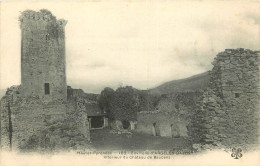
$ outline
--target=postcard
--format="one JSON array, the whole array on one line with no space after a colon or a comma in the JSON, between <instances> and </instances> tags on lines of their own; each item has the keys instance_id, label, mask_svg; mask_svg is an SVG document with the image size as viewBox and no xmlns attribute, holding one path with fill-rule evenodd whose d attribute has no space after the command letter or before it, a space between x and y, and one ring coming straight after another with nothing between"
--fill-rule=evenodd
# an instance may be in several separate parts
<instances>
[{"instance_id":1,"label":"postcard","mask_svg":"<svg viewBox=\"0 0 260 166\"><path fill-rule=\"evenodd\" d=\"M96 1L0 1L0 89L0 166L32 166L109 165L206 165L260 165L260 112L259 108L260 20L260 1L213 1L178 1L148 0L111 1L98 0Z\"/></svg>"}]
</instances>

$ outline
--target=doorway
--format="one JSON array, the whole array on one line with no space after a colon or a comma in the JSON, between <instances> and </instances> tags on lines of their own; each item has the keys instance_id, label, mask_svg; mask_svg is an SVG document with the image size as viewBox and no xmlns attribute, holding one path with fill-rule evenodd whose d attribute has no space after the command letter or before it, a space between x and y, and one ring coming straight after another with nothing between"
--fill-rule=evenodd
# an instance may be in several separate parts
<instances>
[{"instance_id":1,"label":"doorway","mask_svg":"<svg viewBox=\"0 0 260 166\"><path fill-rule=\"evenodd\" d=\"M99 128L103 128L104 124L104 118L101 116L94 116L92 117L91 118L91 127L92 129Z\"/></svg>"},{"instance_id":2,"label":"doorway","mask_svg":"<svg viewBox=\"0 0 260 166\"><path fill-rule=\"evenodd\" d=\"M130 125L130 122L126 120L123 120L122 123L123 129L129 129Z\"/></svg>"},{"instance_id":3,"label":"doorway","mask_svg":"<svg viewBox=\"0 0 260 166\"><path fill-rule=\"evenodd\" d=\"M178 126L178 125L171 124L171 132L172 138L179 138L180 136L180 130Z\"/></svg>"},{"instance_id":4,"label":"doorway","mask_svg":"<svg viewBox=\"0 0 260 166\"><path fill-rule=\"evenodd\" d=\"M153 124L153 135L156 136L160 136L160 131L159 126L156 122L154 123Z\"/></svg>"}]
</instances>

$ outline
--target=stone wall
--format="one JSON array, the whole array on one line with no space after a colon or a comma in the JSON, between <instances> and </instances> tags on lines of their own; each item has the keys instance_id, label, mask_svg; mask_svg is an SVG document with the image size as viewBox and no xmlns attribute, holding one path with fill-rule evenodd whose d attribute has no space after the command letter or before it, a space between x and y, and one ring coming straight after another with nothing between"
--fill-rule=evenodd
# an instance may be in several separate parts
<instances>
[{"instance_id":1,"label":"stone wall","mask_svg":"<svg viewBox=\"0 0 260 166\"><path fill-rule=\"evenodd\" d=\"M187 137L188 135L187 126L188 122L185 120L175 116L170 112L151 111L151 112L145 111L147 112L142 112L138 113L137 118L138 124L137 122L137 127L136 131L138 132L145 133L150 135L166 137Z\"/></svg>"},{"instance_id":2,"label":"stone wall","mask_svg":"<svg viewBox=\"0 0 260 166\"><path fill-rule=\"evenodd\" d=\"M68 100L72 100L76 98L82 98L80 99L84 100L85 103L93 104L97 104L98 96L98 94L86 93L81 89L74 89L70 86L67 86L67 98Z\"/></svg>"},{"instance_id":3,"label":"stone wall","mask_svg":"<svg viewBox=\"0 0 260 166\"><path fill-rule=\"evenodd\" d=\"M213 63L214 67L210 73L210 82L209 87L203 96L203 100L193 119L192 127L193 129L193 137L195 142L199 142L203 144L212 144L218 146L223 145L228 147L233 146L244 146L258 144L259 131L259 85L259 52L255 51L240 49L226 49L225 51L218 54Z\"/></svg>"},{"instance_id":4,"label":"stone wall","mask_svg":"<svg viewBox=\"0 0 260 166\"><path fill-rule=\"evenodd\" d=\"M81 98L77 97L72 100L69 100L67 106L68 107L67 112L67 116L66 120L70 125L79 130L81 134L83 134L86 139L89 140L90 140L90 130L88 118L87 111L85 105L85 100Z\"/></svg>"},{"instance_id":5,"label":"stone wall","mask_svg":"<svg viewBox=\"0 0 260 166\"><path fill-rule=\"evenodd\" d=\"M17 149L22 146L22 144L28 140L30 136L34 135L37 131L41 130L48 125L54 123L61 122L64 120L65 116L66 105L61 102L43 103L36 97L23 98L20 93L19 86L8 90L6 95L1 99L1 140L3 140L2 144L2 148L6 149L10 144L5 140L9 140L9 124L10 126L9 119L8 110L9 108L11 113L12 133L12 139L13 149Z\"/></svg>"},{"instance_id":6,"label":"stone wall","mask_svg":"<svg viewBox=\"0 0 260 166\"><path fill-rule=\"evenodd\" d=\"M181 136L189 136L195 145L197 143L218 148L223 147L234 147L241 146L245 148L252 147L258 144L259 132L259 122L260 118L259 107L259 74L260 52L241 49L227 49L223 52L220 52L216 57L213 63L214 67L210 72L210 81L208 87L203 92L199 92L195 95L192 93L180 93L175 96L166 96L166 98L162 98L157 106L157 111L145 111L139 112L137 116L138 122L137 127L137 131L149 134L157 135L155 129L160 136L169 136L174 135L171 127L183 128Z\"/></svg>"},{"instance_id":7,"label":"stone wall","mask_svg":"<svg viewBox=\"0 0 260 166\"><path fill-rule=\"evenodd\" d=\"M21 13L20 20L20 25L22 37L21 46L21 74L22 94L25 96L39 96L41 100L47 101L58 100L66 100L67 90L66 82L65 63L65 37L64 28L66 24L66 20L58 20L49 11L45 10L41 10L38 12L27 10ZM49 94L45 94L45 83L49 84Z\"/></svg>"},{"instance_id":8,"label":"stone wall","mask_svg":"<svg viewBox=\"0 0 260 166\"><path fill-rule=\"evenodd\" d=\"M197 106L196 104L201 98L202 92L182 92L184 93L170 94L163 97L156 106L157 110L151 111L142 111L137 114L137 131L148 134L161 136L166 137L189 137L189 128L188 128ZM158 132L156 135L156 127Z\"/></svg>"},{"instance_id":9,"label":"stone wall","mask_svg":"<svg viewBox=\"0 0 260 166\"><path fill-rule=\"evenodd\" d=\"M89 132L89 127L86 110L84 106L86 100L81 97L75 97L71 100L67 101L67 92L65 65L65 37L64 28L66 24L66 20L58 20L47 10L41 10L37 12L26 9L19 18L22 37L21 46L21 86L8 88L6 95L1 100L1 148L8 149L12 143L13 149L45 149L66 148L74 146L87 144L90 139ZM78 91L73 94L81 94Z\"/></svg>"},{"instance_id":10,"label":"stone wall","mask_svg":"<svg viewBox=\"0 0 260 166\"><path fill-rule=\"evenodd\" d=\"M13 150L29 149L32 148L33 150L60 149L68 150L70 148L77 148L88 147L90 138L89 131L89 126L83 102L78 99L73 101L63 102L54 101L46 103L41 101L39 98L35 97L24 98L19 91L19 86L10 88L5 96L1 100L1 148L6 150L10 148L10 132L9 125L10 127L8 112L8 105L10 106L12 130L11 129L12 139L12 144Z\"/></svg>"}]
</instances>

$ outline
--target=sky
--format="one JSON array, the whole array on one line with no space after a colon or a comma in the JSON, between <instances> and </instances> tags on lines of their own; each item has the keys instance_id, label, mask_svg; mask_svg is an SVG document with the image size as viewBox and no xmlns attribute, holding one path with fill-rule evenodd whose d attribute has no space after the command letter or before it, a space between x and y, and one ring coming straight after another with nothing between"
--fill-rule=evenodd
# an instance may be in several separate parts
<instances>
[{"instance_id":1,"label":"sky","mask_svg":"<svg viewBox=\"0 0 260 166\"><path fill-rule=\"evenodd\" d=\"M260 50L260 6L259 1L161 1L119 1L95 1L20 2L0 2L0 90L11 86L20 84L21 74L20 64L21 36L18 19L21 11L28 9L38 11L42 9L48 9L59 19L63 18L68 21L65 28L66 40L66 68L67 84L75 88L80 88L89 93L99 93L106 87L116 88L120 86L132 86L139 89L149 89L168 81L184 78L210 70L212 67L211 63L216 55L227 48L246 48L254 50Z\"/></svg>"}]
</instances>

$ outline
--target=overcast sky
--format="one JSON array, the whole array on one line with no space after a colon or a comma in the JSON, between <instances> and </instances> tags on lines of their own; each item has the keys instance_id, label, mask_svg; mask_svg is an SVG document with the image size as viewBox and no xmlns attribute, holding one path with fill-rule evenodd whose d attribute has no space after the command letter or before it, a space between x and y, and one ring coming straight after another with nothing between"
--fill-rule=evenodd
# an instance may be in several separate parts
<instances>
[{"instance_id":1,"label":"overcast sky","mask_svg":"<svg viewBox=\"0 0 260 166\"><path fill-rule=\"evenodd\" d=\"M108 86L114 88L122 86L130 85L140 89L145 89L154 87L164 82L177 79L183 78L204 72L212 68L211 63L218 52L222 51L227 48L247 48L255 50L260 50L260 34L259 30L260 18L260 8L259 1L234 1L230 2L218 1L170 1L143 1L139 2L135 1L121 2L120 1L100 2L47 2L43 3L37 2L1 2L1 27L0 31L1 43L0 69L1 89L14 85L20 84L20 53L21 37L18 19L20 12L29 9L38 11L43 8L50 10L58 19L62 18L68 20L65 30L66 36L66 57L67 65L66 69L67 79L67 84L75 88L81 88L88 92L99 93L103 88Z\"/></svg>"}]
</instances>

